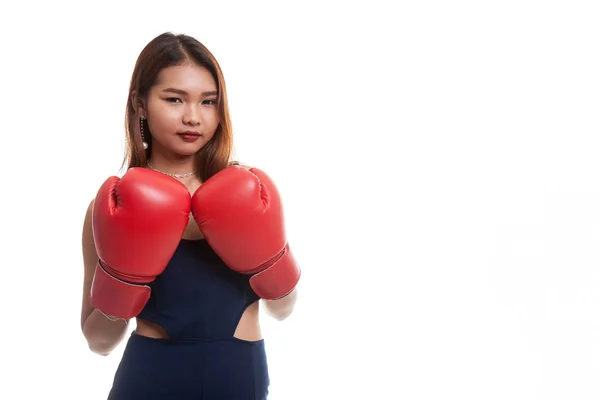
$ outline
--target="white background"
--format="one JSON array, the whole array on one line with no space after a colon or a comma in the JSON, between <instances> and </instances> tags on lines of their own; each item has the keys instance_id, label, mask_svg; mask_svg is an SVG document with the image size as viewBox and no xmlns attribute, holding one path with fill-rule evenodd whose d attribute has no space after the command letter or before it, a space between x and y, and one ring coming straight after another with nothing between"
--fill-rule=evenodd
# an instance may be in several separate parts
<instances>
[{"instance_id":1,"label":"white background","mask_svg":"<svg viewBox=\"0 0 600 400\"><path fill-rule=\"evenodd\" d=\"M81 230L86 208L102 181L119 170L124 148L123 120L128 84L137 55L149 40L166 30L193 35L209 47L222 65L229 91L238 159L266 170L277 181L284 198L289 240L304 270L296 313L283 323L262 317L272 380L270 399L390 399L583 400L600 398L600 156L599 120L600 99L600 14L592 1L443 1L395 2L371 1L231 2L179 2L36 2L3 3L0 9L1 72L0 125L2 310L0 362L3 369L0 399L60 398L105 399L124 346L105 358L89 352L79 326L82 281Z\"/></svg>"}]
</instances>

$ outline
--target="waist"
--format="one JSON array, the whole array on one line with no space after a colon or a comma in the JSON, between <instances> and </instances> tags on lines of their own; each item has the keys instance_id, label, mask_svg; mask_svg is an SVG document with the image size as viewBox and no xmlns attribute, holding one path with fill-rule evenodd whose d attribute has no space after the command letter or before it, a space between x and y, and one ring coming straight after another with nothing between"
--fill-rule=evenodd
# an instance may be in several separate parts
<instances>
[{"instance_id":1,"label":"waist","mask_svg":"<svg viewBox=\"0 0 600 400\"><path fill-rule=\"evenodd\" d=\"M173 340L177 341L179 340L190 341L188 340L208 341L218 339L236 338L245 341L257 341L263 338L258 317L258 307L250 307L242 316L238 321L237 328L224 330L216 329L210 334L206 332L201 333L195 330L189 330L182 335L183 332L173 331L167 331L158 321L154 322L142 317L136 318L136 323L135 334L141 336L156 339Z\"/></svg>"},{"instance_id":2,"label":"waist","mask_svg":"<svg viewBox=\"0 0 600 400\"><path fill-rule=\"evenodd\" d=\"M260 349L264 350L265 339L263 338L256 340L248 340L230 336L226 337L194 338L190 337L180 338L155 338L139 334L136 329L130 333L126 348L130 351L137 349L141 346L147 350L155 349L156 350L165 349L165 351L171 351L168 349L178 349L184 352L193 350L203 353L217 349L228 348L232 347L254 351Z\"/></svg>"}]
</instances>

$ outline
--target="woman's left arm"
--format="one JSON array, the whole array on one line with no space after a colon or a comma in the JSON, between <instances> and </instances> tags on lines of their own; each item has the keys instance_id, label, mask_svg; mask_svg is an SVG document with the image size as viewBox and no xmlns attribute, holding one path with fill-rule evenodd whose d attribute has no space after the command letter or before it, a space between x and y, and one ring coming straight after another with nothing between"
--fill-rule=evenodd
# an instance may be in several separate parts
<instances>
[{"instance_id":1,"label":"woman's left arm","mask_svg":"<svg viewBox=\"0 0 600 400\"><path fill-rule=\"evenodd\" d=\"M269 300L263 299L263 304L267 313L268 314L277 320L282 321L291 315L294 309L296 303L297 297L297 290L296 288L287 295L279 299L273 300Z\"/></svg>"}]
</instances>

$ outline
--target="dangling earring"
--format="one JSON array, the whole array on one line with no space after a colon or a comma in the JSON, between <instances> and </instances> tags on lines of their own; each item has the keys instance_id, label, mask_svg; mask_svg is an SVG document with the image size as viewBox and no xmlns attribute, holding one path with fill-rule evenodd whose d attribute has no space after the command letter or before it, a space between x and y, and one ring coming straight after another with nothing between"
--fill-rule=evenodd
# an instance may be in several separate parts
<instances>
[{"instance_id":1,"label":"dangling earring","mask_svg":"<svg viewBox=\"0 0 600 400\"><path fill-rule=\"evenodd\" d=\"M143 148L146 150L148 148L148 144L145 140L144 135L144 130L143 126L144 116L140 117L140 127L142 139Z\"/></svg>"}]
</instances>

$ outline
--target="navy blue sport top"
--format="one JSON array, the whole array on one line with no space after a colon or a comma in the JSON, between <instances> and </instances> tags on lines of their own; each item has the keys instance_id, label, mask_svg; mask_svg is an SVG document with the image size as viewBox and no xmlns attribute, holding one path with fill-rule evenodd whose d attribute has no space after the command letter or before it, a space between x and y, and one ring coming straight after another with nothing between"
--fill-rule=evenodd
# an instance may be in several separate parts
<instances>
[{"instance_id":1,"label":"navy blue sport top","mask_svg":"<svg viewBox=\"0 0 600 400\"><path fill-rule=\"evenodd\" d=\"M248 341L233 337L238 323L247 307L260 299L248 284L250 276L238 273L227 267L211 248L205 240L184 240L179 244L166 269L151 285L151 297L139 317L163 326L170 338L161 339L146 337L133 332L129 339L113 381L108 400L205 400L266 400L268 395L269 377L264 340Z\"/></svg>"},{"instance_id":2,"label":"navy blue sport top","mask_svg":"<svg viewBox=\"0 0 600 400\"><path fill-rule=\"evenodd\" d=\"M227 267L205 240L189 240L183 239L165 270L151 285L151 297L138 317L161 325L167 332L171 339L179 340L186 339L207 339L232 338L245 308L260 299L248 284L250 276L241 274Z\"/></svg>"}]
</instances>

